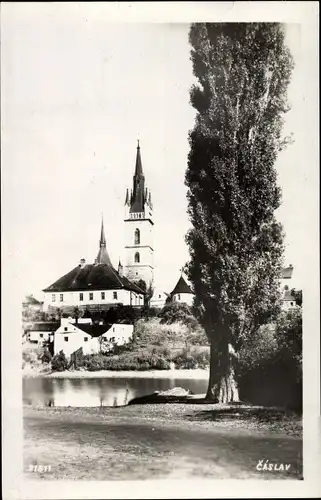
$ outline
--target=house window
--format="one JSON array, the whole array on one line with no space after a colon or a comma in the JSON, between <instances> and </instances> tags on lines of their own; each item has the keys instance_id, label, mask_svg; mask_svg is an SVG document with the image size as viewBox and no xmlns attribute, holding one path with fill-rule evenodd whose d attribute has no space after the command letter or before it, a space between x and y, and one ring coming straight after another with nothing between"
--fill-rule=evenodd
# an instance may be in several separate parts
<instances>
[{"instance_id":1,"label":"house window","mask_svg":"<svg viewBox=\"0 0 321 500\"><path fill-rule=\"evenodd\" d=\"M68 327L64 327L64 331L68 331Z\"/></svg>"},{"instance_id":2,"label":"house window","mask_svg":"<svg viewBox=\"0 0 321 500\"><path fill-rule=\"evenodd\" d=\"M67 342L68 342L69 339L67 335L65 338L64 336L64 341Z\"/></svg>"},{"instance_id":3,"label":"house window","mask_svg":"<svg viewBox=\"0 0 321 500\"><path fill-rule=\"evenodd\" d=\"M179 293L178 296L178 300L181 300L181 297Z\"/></svg>"},{"instance_id":4,"label":"house window","mask_svg":"<svg viewBox=\"0 0 321 500\"><path fill-rule=\"evenodd\" d=\"M52 302L55 302L56 301L56 297L55 294L52 294Z\"/></svg>"},{"instance_id":5,"label":"house window","mask_svg":"<svg viewBox=\"0 0 321 500\"><path fill-rule=\"evenodd\" d=\"M60 302L63 302L63 294L60 294Z\"/></svg>"},{"instance_id":6,"label":"house window","mask_svg":"<svg viewBox=\"0 0 321 500\"><path fill-rule=\"evenodd\" d=\"M43 334L41 333L39 334L40 338L43 338Z\"/></svg>"},{"instance_id":7,"label":"house window","mask_svg":"<svg viewBox=\"0 0 321 500\"><path fill-rule=\"evenodd\" d=\"M135 255L135 263L139 263L140 261L140 256L139 252L136 252Z\"/></svg>"},{"instance_id":8,"label":"house window","mask_svg":"<svg viewBox=\"0 0 321 500\"><path fill-rule=\"evenodd\" d=\"M80 293L79 296L79 300L82 301L83 301L83 293Z\"/></svg>"},{"instance_id":9,"label":"house window","mask_svg":"<svg viewBox=\"0 0 321 500\"><path fill-rule=\"evenodd\" d=\"M93 300L93 294L91 291L89 294L89 300Z\"/></svg>"},{"instance_id":10,"label":"house window","mask_svg":"<svg viewBox=\"0 0 321 500\"><path fill-rule=\"evenodd\" d=\"M161 298L161 294L159 294L159 298Z\"/></svg>"},{"instance_id":11,"label":"house window","mask_svg":"<svg viewBox=\"0 0 321 500\"><path fill-rule=\"evenodd\" d=\"M293 306L293 302L291 302L291 306Z\"/></svg>"},{"instance_id":12,"label":"house window","mask_svg":"<svg viewBox=\"0 0 321 500\"><path fill-rule=\"evenodd\" d=\"M140 243L140 230L137 228L135 231L135 235L134 242L135 240L135 245L139 245Z\"/></svg>"},{"instance_id":13,"label":"house window","mask_svg":"<svg viewBox=\"0 0 321 500\"><path fill-rule=\"evenodd\" d=\"M105 300L105 292L101 292L101 299L104 300Z\"/></svg>"},{"instance_id":14,"label":"house window","mask_svg":"<svg viewBox=\"0 0 321 500\"><path fill-rule=\"evenodd\" d=\"M117 300L118 297L117 292L113 292L113 299Z\"/></svg>"},{"instance_id":15,"label":"house window","mask_svg":"<svg viewBox=\"0 0 321 500\"><path fill-rule=\"evenodd\" d=\"M84 337L84 341L87 342L88 340L88 338L86 337Z\"/></svg>"}]
</instances>

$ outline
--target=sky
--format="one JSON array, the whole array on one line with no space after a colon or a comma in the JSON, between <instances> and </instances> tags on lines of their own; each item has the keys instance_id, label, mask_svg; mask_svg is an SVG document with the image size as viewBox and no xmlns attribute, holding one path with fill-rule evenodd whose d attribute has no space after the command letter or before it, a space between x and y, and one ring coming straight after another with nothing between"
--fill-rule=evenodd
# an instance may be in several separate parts
<instances>
[{"instance_id":1,"label":"sky","mask_svg":"<svg viewBox=\"0 0 321 500\"><path fill-rule=\"evenodd\" d=\"M2 28L5 45L2 64L5 70L3 82L5 125L5 169L3 173L3 203L6 220L6 247L8 255L15 263L13 271L19 280L23 294L31 293L41 298L41 290L76 266L82 257L92 263L98 251L101 219L103 213L108 251L115 267L123 254L123 229L125 189L132 186L137 140L139 138L146 185L151 190L154 207L155 286L170 293L179 277L179 271L189 257L184 237L189 226L184 178L189 148L188 133L193 126L195 113L189 102L189 90L194 80L189 54L188 23L130 23L110 23L106 17L80 13L75 9L63 14L49 3L38 9L11 9ZM303 67L305 60L299 25L287 25L287 41L295 61L295 67L289 91L289 101L292 108L286 117L284 134L293 133L294 143L280 155L276 165L280 185L283 192L283 203L277 215L284 226L286 237L285 263L294 265L292 287L301 288L305 274L305 233L307 221L303 208L315 201L307 195L313 187L304 158L302 111L304 104Z\"/></svg>"}]
</instances>

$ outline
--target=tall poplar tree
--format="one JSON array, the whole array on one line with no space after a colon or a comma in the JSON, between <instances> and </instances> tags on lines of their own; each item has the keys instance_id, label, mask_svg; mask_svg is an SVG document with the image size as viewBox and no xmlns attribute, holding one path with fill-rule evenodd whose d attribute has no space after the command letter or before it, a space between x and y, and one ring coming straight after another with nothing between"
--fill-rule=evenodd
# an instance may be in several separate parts
<instances>
[{"instance_id":1,"label":"tall poplar tree","mask_svg":"<svg viewBox=\"0 0 321 500\"><path fill-rule=\"evenodd\" d=\"M198 23L191 26L189 36L194 74L198 82L191 88L191 103L197 111L194 129L190 133L190 149L186 179L188 190L188 211L192 226L186 237L191 258L186 271L193 285L200 317L211 344L210 374L207 398L214 401L225 402L238 401L238 391L234 380L233 357L246 337L254 334L258 326L276 318L280 304L279 278L282 266L283 244L283 231L274 214L281 201L281 191L277 184L277 174L274 166L278 153L287 141L282 139L283 115L288 110L286 93L294 63L285 42L284 27L277 23L232 23L208 24Z\"/></svg>"}]
</instances>

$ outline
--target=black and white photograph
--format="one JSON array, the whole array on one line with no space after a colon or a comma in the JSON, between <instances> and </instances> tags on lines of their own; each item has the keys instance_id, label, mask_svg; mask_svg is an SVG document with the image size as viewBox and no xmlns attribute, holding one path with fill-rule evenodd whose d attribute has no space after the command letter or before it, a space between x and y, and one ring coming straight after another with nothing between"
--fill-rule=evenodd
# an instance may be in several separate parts
<instances>
[{"instance_id":1,"label":"black and white photograph","mask_svg":"<svg viewBox=\"0 0 321 500\"><path fill-rule=\"evenodd\" d=\"M321 492L317 471L320 466L319 282L318 33L318 2L11 2L3 2L1 19L2 249L2 312L3 416L5 500L22 498L214 498L220 494L238 499L249 488L246 495L260 497L269 494L317 497ZM211 481L223 488L210 490Z\"/></svg>"}]
</instances>

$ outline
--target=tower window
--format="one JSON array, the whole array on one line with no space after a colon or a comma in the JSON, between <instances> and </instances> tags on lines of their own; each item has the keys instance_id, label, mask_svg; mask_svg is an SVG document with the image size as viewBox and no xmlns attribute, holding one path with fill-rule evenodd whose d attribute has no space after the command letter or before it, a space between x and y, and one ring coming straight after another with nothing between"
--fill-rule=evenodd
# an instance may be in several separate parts
<instances>
[{"instance_id":1,"label":"tower window","mask_svg":"<svg viewBox=\"0 0 321 500\"><path fill-rule=\"evenodd\" d=\"M64 336L64 341L67 342L69 341L69 339L67 335L65 338Z\"/></svg>"},{"instance_id":2,"label":"tower window","mask_svg":"<svg viewBox=\"0 0 321 500\"><path fill-rule=\"evenodd\" d=\"M135 231L135 235L134 242L135 240L135 245L139 245L140 243L140 230L137 228Z\"/></svg>"},{"instance_id":3,"label":"tower window","mask_svg":"<svg viewBox=\"0 0 321 500\"><path fill-rule=\"evenodd\" d=\"M135 255L135 263L139 263L140 261L140 256L139 252L136 252Z\"/></svg>"}]
</instances>

